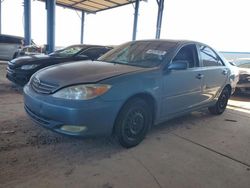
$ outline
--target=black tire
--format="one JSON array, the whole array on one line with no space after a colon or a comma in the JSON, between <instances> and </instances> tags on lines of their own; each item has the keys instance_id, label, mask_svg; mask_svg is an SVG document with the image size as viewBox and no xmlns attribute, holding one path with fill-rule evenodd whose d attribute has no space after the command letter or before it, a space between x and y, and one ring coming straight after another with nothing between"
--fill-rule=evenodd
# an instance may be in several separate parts
<instances>
[{"instance_id":1,"label":"black tire","mask_svg":"<svg viewBox=\"0 0 250 188\"><path fill-rule=\"evenodd\" d=\"M152 112L149 105L143 100L139 98L134 98L130 100L123 106L123 107L118 116L116 120L115 127L115 136L118 140L120 144L124 147L128 148L133 147L137 145L144 139L147 132L151 126L152 122Z\"/></svg>"},{"instance_id":2,"label":"black tire","mask_svg":"<svg viewBox=\"0 0 250 188\"><path fill-rule=\"evenodd\" d=\"M222 114L225 110L228 102L228 100L230 97L230 92L228 88L226 88L228 87L224 88L219 97L215 105L208 108L208 109L211 114L218 115Z\"/></svg>"}]
</instances>

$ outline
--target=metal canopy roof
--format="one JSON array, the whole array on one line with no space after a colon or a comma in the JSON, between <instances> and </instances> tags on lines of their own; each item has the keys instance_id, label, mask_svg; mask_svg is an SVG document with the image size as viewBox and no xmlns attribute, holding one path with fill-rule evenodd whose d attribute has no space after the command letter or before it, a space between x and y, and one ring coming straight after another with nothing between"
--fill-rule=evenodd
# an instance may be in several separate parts
<instances>
[{"instance_id":1,"label":"metal canopy roof","mask_svg":"<svg viewBox=\"0 0 250 188\"><path fill-rule=\"evenodd\" d=\"M137 0L56 0L56 4L60 6L61 6L74 9L91 13L94 13L105 10L133 3ZM45 0L39 0L42 1L47 1Z\"/></svg>"}]
</instances>

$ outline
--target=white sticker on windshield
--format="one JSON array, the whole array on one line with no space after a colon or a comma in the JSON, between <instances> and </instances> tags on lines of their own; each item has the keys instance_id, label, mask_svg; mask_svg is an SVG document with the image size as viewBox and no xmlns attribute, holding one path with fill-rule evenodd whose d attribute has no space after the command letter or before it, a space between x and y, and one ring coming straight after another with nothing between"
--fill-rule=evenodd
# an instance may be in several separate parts
<instances>
[{"instance_id":1,"label":"white sticker on windshield","mask_svg":"<svg viewBox=\"0 0 250 188\"><path fill-rule=\"evenodd\" d=\"M146 53L149 54L153 54L161 56L163 56L168 52L164 51L158 50L149 49L149 51L148 49Z\"/></svg>"}]
</instances>

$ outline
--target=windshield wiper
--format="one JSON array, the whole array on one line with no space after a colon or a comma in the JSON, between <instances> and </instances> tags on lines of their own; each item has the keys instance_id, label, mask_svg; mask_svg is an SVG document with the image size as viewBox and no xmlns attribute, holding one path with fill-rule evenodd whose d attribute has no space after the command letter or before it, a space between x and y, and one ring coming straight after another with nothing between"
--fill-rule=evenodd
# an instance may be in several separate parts
<instances>
[{"instance_id":1,"label":"windshield wiper","mask_svg":"<svg viewBox=\"0 0 250 188\"><path fill-rule=\"evenodd\" d=\"M101 61L109 63L117 64L121 64L126 65L128 63L124 63L117 61L112 61L100 60Z\"/></svg>"}]
</instances>

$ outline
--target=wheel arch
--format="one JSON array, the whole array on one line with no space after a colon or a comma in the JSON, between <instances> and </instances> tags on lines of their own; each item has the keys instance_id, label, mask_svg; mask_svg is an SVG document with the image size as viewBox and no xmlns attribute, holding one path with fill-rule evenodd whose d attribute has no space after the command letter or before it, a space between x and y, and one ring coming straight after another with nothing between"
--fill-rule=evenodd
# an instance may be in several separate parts
<instances>
[{"instance_id":1,"label":"wheel arch","mask_svg":"<svg viewBox=\"0 0 250 188\"><path fill-rule=\"evenodd\" d=\"M153 115L152 118L152 123L153 125L156 115L157 109L157 105L156 100L150 93L144 92L142 93L138 93L131 96L125 100L125 101L121 106L118 113L117 114L117 115L114 122L112 133L113 135L115 128L115 126L117 119L123 108L129 101L135 98L139 98L142 99L148 104Z\"/></svg>"},{"instance_id":2,"label":"wheel arch","mask_svg":"<svg viewBox=\"0 0 250 188\"><path fill-rule=\"evenodd\" d=\"M232 94L232 88L230 84L228 84L223 88L227 88L229 91L231 97Z\"/></svg>"}]
</instances>

